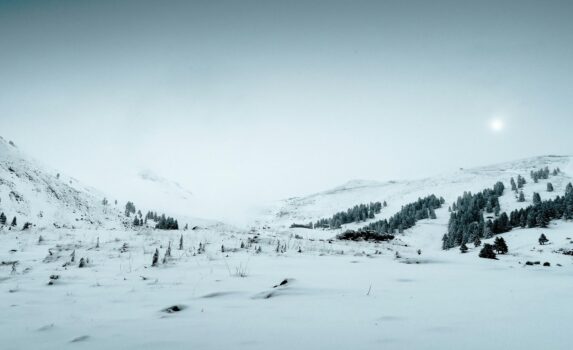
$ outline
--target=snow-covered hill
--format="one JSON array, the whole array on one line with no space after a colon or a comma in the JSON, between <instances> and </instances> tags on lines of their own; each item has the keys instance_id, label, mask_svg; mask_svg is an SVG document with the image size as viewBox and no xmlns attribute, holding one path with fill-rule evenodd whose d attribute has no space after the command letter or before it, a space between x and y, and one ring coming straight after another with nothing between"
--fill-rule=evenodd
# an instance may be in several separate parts
<instances>
[{"instance_id":1,"label":"snow-covered hill","mask_svg":"<svg viewBox=\"0 0 573 350\"><path fill-rule=\"evenodd\" d=\"M291 198L277 202L262 210L256 224L285 229L293 223L305 223L332 216L335 212L343 211L358 204L379 201L386 201L388 206L371 221L389 217L399 211L402 206L430 194L446 199L446 207L466 191L475 192L491 187L498 181L502 181L508 189L500 199L501 211L508 211L531 204L533 192L539 192L543 200L563 193L567 184L573 181L573 158L569 156L540 156L496 165L459 170L454 172L417 180L380 182L376 181L354 180L332 189L302 197ZM523 189L527 201L519 204L509 189L511 176L515 178L519 175L526 177L527 183ZM547 167L551 169L560 168L561 173L548 179L534 183L529 174L531 170ZM555 191L551 193L546 192L546 185L548 181L553 184ZM347 225L352 228L358 225Z\"/></svg>"},{"instance_id":2,"label":"snow-covered hill","mask_svg":"<svg viewBox=\"0 0 573 350\"><path fill-rule=\"evenodd\" d=\"M38 227L121 227L123 218L120 211L111 201L107 206L103 204L104 195L94 189L84 185L74 179L49 168L34 160L19 150L16 145L0 137L0 212L4 212L10 225L13 218L17 217L17 228L21 228L25 222L29 222Z\"/></svg>"},{"instance_id":3,"label":"snow-covered hill","mask_svg":"<svg viewBox=\"0 0 573 350\"><path fill-rule=\"evenodd\" d=\"M573 269L572 251L573 221L554 220L548 228L515 229L503 235L510 249L496 260L478 258L479 247L470 246L464 255L458 249L442 250L440 239L446 229L449 215L447 207L463 191L478 191L502 180L507 188L500 201L503 212L530 204L533 191L545 198L562 194L573 173L570 157L540 157L499 165L470 169L419 180L390 182L354 181L328 191L279 202L264 212L249 232L221 224L205 225L200 229L163 231L144 227L127 227L119 230L55 229L51 222L85 223L87 217L113 224L117 221L101 203L101 195L30 160L4 141L0 141L1 210L42 223L51 228L31 228L28 232L0 230L0 294L5 302L0 304L0 343L6 349L112 348L133 349L153 349L166 346L175 349L346 349L447 349L454 345L466 349L570 349L568 327L573 321L573 305L570 301ZM307 223L364 202L387 201L388 205L373 220L391 216L405 204L430 193L445 197L447 205L435 211L437 218L421 220L393 241L380 243L331 240L340 230L289 229L291 222ZM523 175L529 182L523 187L527 201L519 204L509 188L509 178ZM561 173L535 184L529 177L530 170L545 167L562 169ZM537 240L543 232L550 241L541 247ZM546 182L552 182L556 191L547 193ZM362 222L343 226L343 230L366 224ZM152 264L155 252L159 255L158 263Z\"/></svg>"}]
</instances>

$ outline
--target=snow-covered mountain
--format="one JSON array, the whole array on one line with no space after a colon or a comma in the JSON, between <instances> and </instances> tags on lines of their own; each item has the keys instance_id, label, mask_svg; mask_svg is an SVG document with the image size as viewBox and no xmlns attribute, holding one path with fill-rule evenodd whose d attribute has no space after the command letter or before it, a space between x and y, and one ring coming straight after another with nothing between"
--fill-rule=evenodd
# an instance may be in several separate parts
<instances>
[{"instance_id":1,"label":"snow-covered mountain","mask_svg":"<svg viewBox=\"0 0 573 350\"><path fill-rule=\"evenodd\" d=\"M4 212L10 225L13 218L17 217L17 227L21 228L25 222L29 222L38 227L118 227L122 225L123 217L120 210L113 203L103 204L104 195L96 190L82 184L76 180L47 167L23 153L11 142L7 141L0 137L0 212Z\"/></svg>"},{"instance_id":2,"label":"snow-covered mountain","mask_svg":"<svg viewBox=\"0 0 573 350\"><path fill-rule=\"evenodd\" d=\"M543 199L563 194L567 183L573 182L573 157L549 155L529 158L516 161L487 166L465 169L417 180L380 182L368 180L353 180L332 189L302 197L291 198L279 201L263 209L260 215L258 223L271 226L285 228L294 223L305 223L332 216L335 212L343 211L358 204L379 201L386 201L388 205L374 220L386 218L398 212L402 206L430 194L446 199L446 207L466 191L475 192L491 187L498 181L502 181L509 190L511 177L524 176L528 181L523 190L527 202L519 203L515 200L514 193L507 191L500 199L501 211L509 211L531 204L533 192L539 192ZM545 167L562 169L560 174L534 184L529 171ZM553 184L555 191L551 193L546 192L547 181Z\"/></svg>"},{"instance_id":3,"label":"snow-covered mountain","mask_svg":"<svg viewBox=\"0 0 573 350\"><path fill-rule=\"evenodd\" d=\"M491 166L463 170L419 180L383 182L356 180L327 191L277 202L262 213L251 230L237 230L224 224L189 221L190 230L157 230L143 226L93 230L121 224L123 215L113 202L104 207L102 194L33 161L5 141L0 139L0 208L10 219L16 214L20 227L25 220L51 229L31 228L28 232L0 229L0 292L6 301L0 304L0 340L6 349L81 347L85 349L117 348L128 349L156 348L158 344L170 344L171 348L231 349L245 347L252 349L335 348L445 349L456 343L465 349L570 349L567 327L573 320L573 309L570 301L573 267L571 255L573 221L554 220L547 228L517 228L502 235L510 248L508 254L498 255L498 260L478 258L480 248L472 244L463 255L459 249L441 250L440 238L448 227L448 205L465 191L478 191L502 180L508 188L499 199L503 212L531 204L532 192L539 192L543 200L563 193L567 183L573 180L572 157L545 156ZM305 223L329 216L360 203L385 200L388 205L370 221L394 215L405 204L429 194L445 197L446 205L435 211L437 219L423 219L390 242L331 240L340 230L288 228L292 222ZM509 178L524 175L526 202L518 202L509 187ZM534 184L528 172L544 167L562 169L560 173ZM140 181L162 188L178 189L151 173ZM542 246L537 242L541 233L546 234L550 242ZM467 336L477 329L487 335L478 339ZM75 230L53 228L54 224L79 227ZM508 337L510 330L520 329L520 337ZM342 229L363 226L363 222L345 225ZM153 204L154 193L142 191ZM554 187L554 192L546 192L548 180ZM188 335L190 328L205 336ZM492 243L494 238L484 238L483 243ZM188 219L178 217L181 227ZM296 334L277 341L284 334Z\"/></svg>"}]
</instances>

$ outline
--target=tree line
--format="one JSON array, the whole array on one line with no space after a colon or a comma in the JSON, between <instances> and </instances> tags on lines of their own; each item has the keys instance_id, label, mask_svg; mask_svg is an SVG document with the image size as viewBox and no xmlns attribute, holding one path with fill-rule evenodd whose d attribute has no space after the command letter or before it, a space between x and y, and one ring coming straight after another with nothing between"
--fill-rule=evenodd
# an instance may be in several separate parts
<instances>
[{"instance_id":1,"label":"tree line","mask_svg":"<svg viewBox=\"0 0 573 350\"><path fill-rule=\"evenodd\" d=\"M361 228L359 231L367 231L372 230L380 234L391 234L397 231L401 233L405 230L414 226L417 221L424 219L436 219L435 209L440 208L445 201L442 197L438 197L433 194L423 198L419 198L416 202L410 203L402 207L401 210L388 219L379 220Z\"/></svg>"},{"instance_id":2,"label":"tree line","mask_svg":"<svg viewBox=\"0 0 573 350\"><path fill-rule=\"evenodd\" d=\"M543 201L539 193L533 193L533 204L525 208L516 209L510 212L509 216L504 212L494 219L484 220L484 201L496 200L503 192L487 189L475 195L466 194L458 199L457 211L451 212L448 228L448 233L444 235L442 244L443 250L471 242L476 242L483 238L490 238L495 235L511 231L514 228L519 228L547 227L551 220L562 219L568 220L573 219L573 186L570 182L566 187L565 195Z\"/></svg>"},{"instance_id":3,"label":"tree line","mask_svg":"<svg viewBox=\"0 0 573 350\"><path fill-rule=\"evenodd\" d=\"M314 228L323 228L336 229L341 227L342 225L350 223L364 221L368 219L373 219L375 215L380 213L383 206L387 206L385 201L383 205L381 202L372 202L368 204L360 204L341 212L336 213L332 217L318 220L314 225Z\"/></svg>"},{"instance_id":4,"label":"tree line","mask_svg":"<svg viewBox=\"0 0 573 350\"><path fill-rule=\"evenodd\" d=\"M547 167L537 170L533 170L529 173L534 182L537 183L539 179L548 179L550 174L554 176L558 175L560 172L560 170L557 166L551 173L548 167L546 166Z\"/></svg>"},{"instance_id":5,"label":"tree line","mask_svg":"<svg viewBox=\"0 0 573 350\"><path fill-rule=\"evenodd\" d=\"M164 214L158 215L158 213L154 211L148 211L144 217L141 210L137 210L133 202L128 201L125 206L125 214L128 218L132 214L134 214L134 218L132 223L134 227L141 226L147 226L149 220L153 220L155 224L155 229L170 230L178 230L179 226L178 222L175 218L169 217Z\"/></svg>"},{"instance_id":6,"label":"tree line","mask_svg":"<svg viewBox=\"0 0 573 350\"><path fill-rule=\"evenodd\" d=\"M485 189L481 192L474 194L470 192L464 192L453 204L450 209L451 213L448 225L448 232L442 239L442 248L447 249L478 240L480 238L491 238L493 234L493 223L491 220L485 221L484 217L484 213L500 213L499 197L503 194L505 188L502 182L498 182L491 188ZM500 217L501 222L497 222L497 226L503 223L503 216L508 217L504 212Z\"/></svg>"}]
</instances>

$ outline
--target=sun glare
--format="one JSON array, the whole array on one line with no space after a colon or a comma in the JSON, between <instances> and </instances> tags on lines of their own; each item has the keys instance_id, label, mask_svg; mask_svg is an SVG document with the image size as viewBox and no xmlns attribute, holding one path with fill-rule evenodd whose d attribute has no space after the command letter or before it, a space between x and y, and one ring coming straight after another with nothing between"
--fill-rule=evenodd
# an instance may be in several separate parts
<instances>
[{"instance_id":1,"label":"sun glare","mask_svg":"<svg viewBox=\"0 0 573 350\"><path fill-rule=\"evenodd\" d=\"M503 130L504 126L503 120L495 118L497 119L493 119L490 123L490 128L495 132L499 132Z\"/></svg>"}]
</instances>

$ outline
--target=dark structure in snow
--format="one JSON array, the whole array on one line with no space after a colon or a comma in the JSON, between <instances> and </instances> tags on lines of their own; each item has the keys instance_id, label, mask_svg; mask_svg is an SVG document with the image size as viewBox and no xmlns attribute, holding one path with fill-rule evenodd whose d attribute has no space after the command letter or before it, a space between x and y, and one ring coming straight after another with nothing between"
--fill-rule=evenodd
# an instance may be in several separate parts
<instances>
[{"instance_id":1,"label":"dark structure in snow","mask_svg":"<svg viewBox=\"0 0 573 350\"><path fill-rule=\"evenodd\" d=\"M482 258L492 259L496 259L496 255L491 244L489 244L485 243L479 254L479 257Z\"/></svg>"},{"instance_id":2,"label":"dark structure in snow","mask_svg":"<svg viewBox=\"0 0 573 350\"><path fill-rule=\"evenodd\" d=\"M367 241L389 241L395 238L395 236L390 234L380 233L373 230L366 230L362 229L357 231L351 230L346 231L343 233L337 236L338 239L343 240L349 240L358 241L362 240Z\"/></svg>"}]
</instances>

